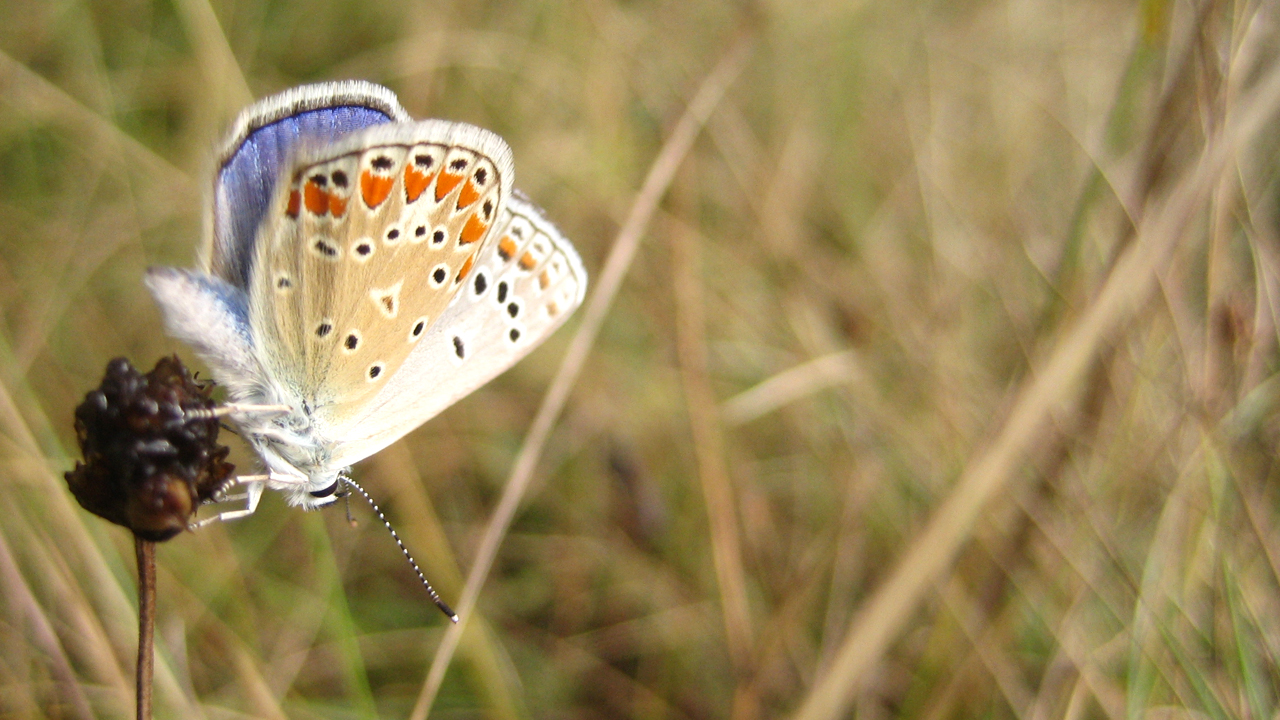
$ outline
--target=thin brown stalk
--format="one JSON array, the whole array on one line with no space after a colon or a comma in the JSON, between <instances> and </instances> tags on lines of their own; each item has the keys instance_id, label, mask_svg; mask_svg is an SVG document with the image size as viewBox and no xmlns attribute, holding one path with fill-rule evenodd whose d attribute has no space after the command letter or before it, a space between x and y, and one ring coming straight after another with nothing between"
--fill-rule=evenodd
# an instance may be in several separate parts
<instances>
[{"instance_id":1,"label":"thin brown stalk","mask_svg":"<svg viewBox=\"0 0 1280 720\"><path fill-rule=\"evenodd\" d=\"M152 716L152 693L154 669L155 587L156 570L155 565L155 543L135 536L135 550L138 568L139 606L139 625L136 682L136 717L140 720L149 720Z\"/></svg>"},{"instance_id":2,"label":"thin brown stalk","mask_svg":"<svg viewBox=\"0 0 1280 720\"><path fill-rule=\"evenodd\" d=\"M447 628L410 716L410 720L425 720L470 617L480 590L491 569L499 547L527 490L543 448L594 343L605 318L637 251L645 230L679 167L706 121L747 61L751 44L748 39L739 39L705 79L656 158L618 235L596 283L596 289L584 309L582 321L530 427L499 502L483 536L457 608L460 621Z\"/></svg>"}]
</instances>

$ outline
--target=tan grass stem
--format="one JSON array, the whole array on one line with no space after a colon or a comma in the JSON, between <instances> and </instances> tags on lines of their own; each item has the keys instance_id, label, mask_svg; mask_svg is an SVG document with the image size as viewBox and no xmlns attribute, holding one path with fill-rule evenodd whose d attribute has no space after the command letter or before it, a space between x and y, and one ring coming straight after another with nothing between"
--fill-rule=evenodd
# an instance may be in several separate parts
<instances>
[{"instance_id":1,"label":"tan grass stem","mask_svg":"<svg viewBox=\"0 0 1280 720\"><path fill-rule=\"evenodd\" d=\"M825 388L855 380L859 374L854 351L839 351L817 357L778 373L723 402L720 409L725 422L734 426L748 423L784 406L808 396Z\"/></svg>"},{"instance_id":2,"label":"tan grass stem","mask_svg":"<svg viewBox=\"0 0 1280 720\"><path fill-rule=\"evenodd\" d=\"M700 131L732 82L740 74L749 56L751 41L742 37L731 47L704 80L657 156L613 245L583 313L582 321L530 427L498 504L482 538L457 607L460 622L447 628L410 716L410 720L425 720L443 680L445 672L466 628L480 590L497 556L497 551L526 492L543 448L594 343L605 318L637 251L645 230L678 169Z\"/></svg>"},{"instance_id":3,"label":"tan grass stem","mask_svg":"<svg viewBox=\"0 0 1280 720\"><path fill-rule=\"evenodd\" d=\"M216 93L216 108L220 115L227 110L234 111L253 102L254 96L209 0L179 0L175 6L190 38L197 61L207 82L207 88Z\"/></svg>"},{"instance_id":4,"label":"tan grass stem","mask_svg":"<svg viewBox=\"0 0 1280 720\"><path fill-rule=\"evenodd\" d=\"M736 501L726 457L723 430L715 396L708 378L708 354L706 344L706 322L701 273L702 265L700 242L704 241L691 229L677 224L672 235L673 280L676 310L676 345L699 478L708 517L713 562L719 587L722 613L730 657L740 678L750 676L754 641L743 563Z\"/></svg>"}]
</instances>

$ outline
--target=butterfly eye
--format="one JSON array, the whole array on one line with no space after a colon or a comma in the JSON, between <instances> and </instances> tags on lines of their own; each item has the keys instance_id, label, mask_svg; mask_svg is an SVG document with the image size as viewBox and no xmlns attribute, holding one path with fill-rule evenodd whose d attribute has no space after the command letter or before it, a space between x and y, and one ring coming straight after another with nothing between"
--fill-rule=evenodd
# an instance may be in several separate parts
<instances>
[{"instance_id":1,"label":"butterfly eye","mask_svg":"<svg viewBox=\"0 0 1280 720\"><path fill-rule=\"evenodd\" d=\"M521 332L519 328L512 327L508 332L508 337L511 343L517 343L521 336Z\"/></svg>"},{"instance_id":2,"label":"butterfly eye","mask_svg":"<svg viewBox=\"0 0 1280 720\"><path fill-rule=\"evenodd\" d=\"M379 362L373 364L368 368L367 375L368 381L372 382L376 380L384 373L385 367L385 363Z\"/></svg>"},{"instance_id":3,"label":"butterfly eye","mask_svg":"<svg viewBox=\"0 0 1280 720\"><path fill-rule=\"evenodd\" d=\"M483 271L478 271L475 276L473 283L474 293L477 298L484 295L488 288L488 281L487 274Z\"/></svg>"},{"instance_id":4,"label":"butterfly eye","mask_svg":"<svg viewBox=\"0 0 1280 720\"><path fill-rule=\"evenodd\" d=\"M436 288L442 286L448 277L448 269L446 265L440 264L435 267L430 277L431 285Z\"/></svg>"},{"instance_id":5,"label":"butterfly eye","mask_svg":"<svg viewBox=\"0 0 1280 720\"><path fill-rule=\"evenodd\" d=\"M506 302L509 287L507 281L500 281L497 287L496 299L499 304Z\"/></svg>"},{"instance_id":6,"label":"butterfly eye","mask_svg":"<svg viewBox=\"0 0 1280 720\"><path fill-rule=\"evenodd\" d=\"M433 233L432 240L432 244L437 246L443 244L446 238L446 233L442 229L438 229Z\"/></svg>"},{"instance_id":7,"label":"butterfly eye","mask_svg":"<svg viewBox=\"0 0 1280 720\"><path fill-rule=\"evenodd\" d=\"M331 323L327 321L324 321L317 325L315 331L315 335L320 338L323 338L329 335L332 331L333 327Z\"/></svg>"}]
</instances>

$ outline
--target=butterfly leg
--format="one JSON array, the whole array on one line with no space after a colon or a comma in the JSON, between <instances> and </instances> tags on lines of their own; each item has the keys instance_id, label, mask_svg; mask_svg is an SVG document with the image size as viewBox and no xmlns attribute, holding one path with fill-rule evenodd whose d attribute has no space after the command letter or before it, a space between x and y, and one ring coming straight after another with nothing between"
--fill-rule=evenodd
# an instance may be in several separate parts
<instances>
[{"instance_id":1,"label":"butterfly leg","mask_svg":"<svg viewBox=\"0 0 1280 720\"><path fill-rule=\"evenodd\" d=\"M267 480L273 478L269 475L253 475L249 476L237 476L228 486L244 486L244 492L219 498L219 502L232 501L230 502L245 501L245 506L241 509L222 512L199 521L189 527L194 530L216 522L225 522L249 516L255 512Z\"/></svg>"}]
</instances>

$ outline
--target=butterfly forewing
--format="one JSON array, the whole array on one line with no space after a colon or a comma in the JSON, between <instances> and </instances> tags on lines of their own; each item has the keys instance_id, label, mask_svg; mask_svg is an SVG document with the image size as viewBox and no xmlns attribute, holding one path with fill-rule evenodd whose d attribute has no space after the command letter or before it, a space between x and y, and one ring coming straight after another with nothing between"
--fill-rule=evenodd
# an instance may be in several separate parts
<instances>
[{"instance_id":1,"label":"butterfly forewing","mask_svg":"<svg viewBox=\"0 0 1280 720\"><path fill-rule=\"evenodd\" d=\"M439 320L428 329L397 373L355 414L339 419L332 430L348 439L335 452L334 463L349 464L373 454L515 364L557 328L582 301L587 278L574 249L536 207L517 195L508 199L490 240L476 257L473 268Z\"/></svg>"},{"instance_id":2,"label":"butterfly forewing","mask_svg":"<svg viewBox=\"0 0 1280 720\"><path fill-rule=\"evenodd\" d=\"M444 312L465 282L488 238L510 187L510 153L497 137L469 126L435 122L368 131L323 154L302 157L281 187L255 259L256 326L272 339L263 344L282 356L266 358L276 374L311 409L332 420L343 417L345 409L381 390Z\"/></svg>"},{"instance_id":3,"label":"butterfly forewing","mask_svg":"<svg viewBox=\"0 0 1280 720\"><path fill-rule=\"evenodd\" d=\"M264 99L246 109L235 122L218 155L219 166L213 187L210 230L200 264L214 275L246 291L253 248L282 172L301 146L332 143L344 136L383 123L411 123L411 119L390 90L363 81L345 81L300 87Z\"/></svg>"}]
</instances>

